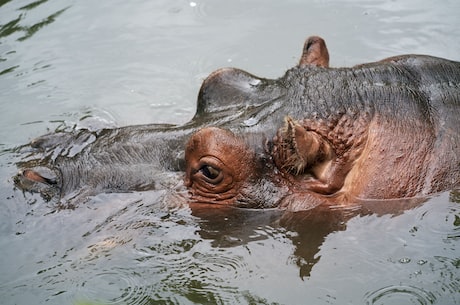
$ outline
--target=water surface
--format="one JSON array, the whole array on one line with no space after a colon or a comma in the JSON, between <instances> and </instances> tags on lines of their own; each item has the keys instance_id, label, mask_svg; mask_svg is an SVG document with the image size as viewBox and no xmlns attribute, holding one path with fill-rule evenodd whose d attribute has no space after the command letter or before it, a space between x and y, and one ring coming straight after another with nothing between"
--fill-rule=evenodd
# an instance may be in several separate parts
<instances>
[{"instance_id":1,"label":"water surface","mask_svg":"<svg viewBox=\"0 0 460 305\"><path fill-rule=\"evenodd\" d=\"M324 36L329 48L332 66L349 66L403 53L419 53L460 60L460 4L456 1L367 1L198 1L104 1L0 0L0 127L0 294L3 304L157 304L460 304L460 196L455 192L439 194L421 205L399 212L320 211L282 215L278 212L229 209L164 209L165 193L158 191L124 194L101 194L72 209L61 210L37 196L14 189L11 178L17 170L14 164L20 159L14 149L43 133L66 128L98 128L150 123L185 123L194 115L197 92L203 79L217 68L228 66L238 67L263 77L277 78L298 61L304 39L313 34Z\"/></svg>"}]
</instances>

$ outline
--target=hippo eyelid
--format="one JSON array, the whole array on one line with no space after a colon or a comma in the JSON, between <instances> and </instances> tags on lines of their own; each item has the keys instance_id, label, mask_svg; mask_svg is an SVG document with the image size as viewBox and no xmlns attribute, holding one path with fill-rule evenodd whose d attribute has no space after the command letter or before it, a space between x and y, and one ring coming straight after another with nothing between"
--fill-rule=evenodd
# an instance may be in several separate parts
<instances>
[{"instance_id":1,"label":"hippo eyelid","mask_svg":"<svg viewBox=\"0 0 460 305\"><path fill-rule=\"evenodd\" d=\"M215 168L210 165L205 165L200 168L200 170L203 175L212 180L216 179L220 174L221 172L220 170Z\"/></svg>"},{"instance_id":2,"label":"hippo eyelid","mask_svg":"<svg viewBox=\"0 0 460 305\"><path fill-rule=\"evenodd\" d=\"M223 169L222 171L221 164L222 162L216 158L207 156L208 157L203 157L200 161L198 167L198 173L203 177L205 181L211 184L216 185L220 183L224 178Z\"/></svg>"}]
</instances>

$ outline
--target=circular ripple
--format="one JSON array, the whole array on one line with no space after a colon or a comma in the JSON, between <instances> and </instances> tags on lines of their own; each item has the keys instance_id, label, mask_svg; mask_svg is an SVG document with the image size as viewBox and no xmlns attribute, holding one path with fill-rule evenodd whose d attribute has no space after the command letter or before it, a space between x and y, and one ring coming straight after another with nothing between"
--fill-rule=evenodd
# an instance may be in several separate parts
<instances>
[{"instance_id":1,"label":"circular ripple","mask_svg":"<svg viewBox=\"0 0 460 305\"><path fill-rule=\"evenodd\" d=\"M239 304L242 300L240 285L241 282L246 282L248 277L255 276L251 266L246 263L241 253L234 253L231 251L217 251L205 248L187 255L188 259L182 259L180 263L176 264L169 264L162 274L162 279L159 283L155 285L155 295L159 296L164 299L169 298L171 294L192 299L198 304Z\"/></svg>"},{"instance_id":2,"label":"circular ripple","mask_svg":"<svg viewBox=\"0 0 460 305\"><path fill-rule=\"evenodd\" d=\"M388 287L381 288L376 291L366 294L365 299L367 305L394 304L404 304L423 305L427 305L435 303L435 297L432 293L416 287L410 286L386 286Z\"/></svg>"},{"instance_id":3,"label":"circular ripple","mask_svg":"<svg viewBox=\"0 0 460 305\"><path fill-rule=\"evenodd\" d=\"M446 198L447 194L444 194L444 197L435 198L430 202L422 206L417 213L417 217L419 221L418 225L422 228L424 227L434 234L445 236L450 239L450 238L455 239L460 238L460 226L458 225L460 214L460 206L457 204L452 204L448 203ZM420 228L416 227L410 233L414 233Z\"/></svg>"},{"instance_id":4,"label":"circular ripple","mask_svg":"<svg viewBox=\"0 0 460 305\"><path fill-rule=\"evenodd\" d=\"M243 257L239 255L234 255L230 256L220 254L216 255L205 254L197 252L193 254L193 256L198 264L202 268L198 271L197 275L211 280L216 278L221 281L225 279L240 279L246 275L250 269L250 267L245 261Z\"/></svg>"},{"instance_id":5,"label":"circular ripple","mask_svg":"<svg viewBox=\"0 0 460 305\"><path fill-rule=\"evenodd\" d=\"M88 277L79 285L78 290L80 298L88 300L92 302L99 302L105 304L147 304L151 301L150 296L152 287L143 283L140 275L132 271L120 269L114 269L110 271L102 271Z\"/></svg>"}]
</instances>

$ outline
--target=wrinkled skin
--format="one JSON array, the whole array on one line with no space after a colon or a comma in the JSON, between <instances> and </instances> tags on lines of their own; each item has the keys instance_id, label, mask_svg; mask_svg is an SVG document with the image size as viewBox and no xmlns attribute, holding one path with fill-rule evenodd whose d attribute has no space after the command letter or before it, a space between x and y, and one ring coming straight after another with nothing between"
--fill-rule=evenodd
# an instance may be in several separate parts
<instances>
[{"instance_id":1,"label":"wrinkled skin","mask_svg":"<svg viewBox=\"0 0 460 305\"><path fill-rule=\"evenodd\" d=\"M203 83L198 98L196 116L186 125L150 125L101 130L97 132L82 130L45 136L30 143L32 154L19 164L22 169L16 178L17 185L28 190L38 190L49 197L84 196L105 192L168 188L168 173L185 171L185 185L189 192L188 201L195 203L206 203L265 208L279 207L291 210L309 209L320 204L345 205L364 199L382 199L416 197L454 188L460 184L460 63L428 56L409 55L396 57L351 68L329 68L329 55L324 41L318 37L311 37L306 41L299 64L277 80L259 78L241 70L230 68L214 71Z\"/></svg>"}]
</instances>

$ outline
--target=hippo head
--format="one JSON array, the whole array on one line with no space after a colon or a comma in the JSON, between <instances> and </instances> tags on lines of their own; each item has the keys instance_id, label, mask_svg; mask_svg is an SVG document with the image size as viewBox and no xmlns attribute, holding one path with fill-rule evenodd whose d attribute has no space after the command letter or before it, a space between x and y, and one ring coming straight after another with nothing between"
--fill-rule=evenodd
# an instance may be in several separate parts
<instances>
[{"instance_id":1,"label":"hippo head","mask_svg":"<svg viewBox=\"0 0 460 305\"><path fill-rule=\"evenodd\" d=\"M100 192L114 192L156 189L166 184L162 179L169 179L163 172L187 170L187 183L192 191L194 200L200 202L218 202L253 207L276 207L284 193L284 187L276 182L277 177L269 173L277 168L266 165L273 163L263 148L265 139L272 138L284 116L282 110L287 88L277 80L260 78L242 70L233 68L222 68L210 74L204 81L199 92L195 116L185 125L151 124L93 131L82 129L44 135L23 148L33 153L18 164L20 171L14 178L15 184L23 190L40 193L48 200L55 199L59 202L74 202ZM328 66L328 55L324 41L318 37L311 37L305 44L299 66ZM190 137L186 152L188 164L184 164L184 147ZM228 130L236 132L238 137Z\"/></svg>"}]
</instances>

